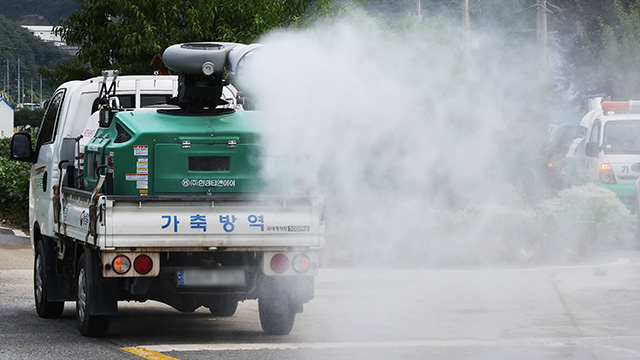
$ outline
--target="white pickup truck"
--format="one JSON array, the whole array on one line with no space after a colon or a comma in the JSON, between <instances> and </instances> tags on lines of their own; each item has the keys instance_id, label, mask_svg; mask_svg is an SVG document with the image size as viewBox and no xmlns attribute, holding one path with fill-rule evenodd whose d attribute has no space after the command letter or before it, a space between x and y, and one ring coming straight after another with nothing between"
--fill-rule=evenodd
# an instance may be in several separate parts
<instances>
[{"instance_id":1,"label":"white pickup truck","mask_svg":"<svg viewBox=\"0 0 640 360\"><path fill-rule=\"evenodd\" d=\"M61 317L65 301L75 301L78 326L82 335L102 337L108 330L110 317L116 315L118 301L161 301L185 313L204 306L217 316L233 316L239 301L258 299L260 321L267 334L286 334L291 331L296 315L313 296L313 280L319 268L319 251L324 245L323 199L317 197L268 192L260 169L269 156L260 140L264 121L257 112L242 110L233 87L225 82L220 69L233 68L228 62L243 57L242 45L222 43L178 44L173 53L165 53L166 65L180 72L180 76L106 76L66 83L57 89L49 102L34 150L29 134L15 134L12 140L12 158L32 162L30 189L30 228L34 256L34 294L37 313L44 318ZM193 58L197 65L183 67L176 65Z\"/></svg>"}]
</instances>

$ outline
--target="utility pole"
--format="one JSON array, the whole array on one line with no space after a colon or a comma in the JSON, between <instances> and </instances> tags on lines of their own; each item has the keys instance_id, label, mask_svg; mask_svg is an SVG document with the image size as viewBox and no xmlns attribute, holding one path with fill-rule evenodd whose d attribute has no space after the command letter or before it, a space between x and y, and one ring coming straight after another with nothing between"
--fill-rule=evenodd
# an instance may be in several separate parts
<instances>
[{"instance_id":1,"label":"utility pole","mask_svg":"<svg viewBox=\"0 0 640 360\"><path fill-rule=\"evenodd\" d=\"M540 49L540 53L543 60L546 62L547 56L547 46L548 42L547 27L547 0L537 0L537 43Z\"/></svg>"},{"instance_id":2,"label":"utility pole","mask_svg":"<svg viewBox=\"0 0 640 360\"><path fill-rule=\"evenodd\" d=\"M420 21L422 20L421 9L421 0L417 0L417 15L418 21Z\"/></svg>"},{"instance_id":3,"label":"utility pole","mask_svg":"<svg viewBox=\"0 0 640 360\"><path fill-rule=\"evenodd\" d=\"M469 4L469 0L463 0L463 7L462 12L463 20L462 18L463 24L463 54L465 62L469 63L468 62L470 59L470 27Z\"/></svg>"},{"instance_id":4,"label":"utility pole","mask_svg":"<svg viewBox=\"0 0 640 360\"><path fill-rule=\"evenodd\" d=\"M9 97L10 80L9 61L8 57L6 60L6 73L5 82L6 86L5 93L6 91L5 97L7 98L7 102Z\"/></svg>"},{"instance_id":5,"label":"utility pole","mask_svg":"<svg viewBox=\"0 0 640 360\"><path fill-rule=\"evenodd\" d=\"M17 94L17 100L16 107L19 108L20 100L21 85L20 74L20 58L18 58L17 68L18 74Z\"/></svg>"}]
</instances>

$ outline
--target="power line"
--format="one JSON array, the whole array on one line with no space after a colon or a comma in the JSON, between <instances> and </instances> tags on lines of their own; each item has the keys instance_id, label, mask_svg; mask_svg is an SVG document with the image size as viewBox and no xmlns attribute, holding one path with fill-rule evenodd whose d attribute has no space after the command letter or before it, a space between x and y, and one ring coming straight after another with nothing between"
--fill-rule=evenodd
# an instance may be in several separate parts
<instances>
[{"instance_id":1,"label":"power line","mask_svg":"<svg viewBox=\"0 0 640 360\"><path fill-rule=\"evenodd\" d=\"M475 0L475 2L471 3L470 2L469 9L472 10L480 6L485 0Z\"/></svg>"},{"instance_id":2,"label":"power line","mask_svg":"<svg viewBox=\"0 0 640 360\"><path fill-rule=\"evenodd\" d=\"M518 11L492 20L477 26L482 27L492 24L520 14L534 8L538 8L539 4L535 4Z\"/></svg>"},{"instance_id":3,"label":"power line","mask_svg":"<svg viewBox=\"0 0 640 360\"><path fill-rule=\"evenodd\" d=\"M71 55L64 53L60 53L52 51L40 51L29 49L21 49L8 47L4 46L0 46L0 50L6 50L15 52L26 53L40 54L45 55L49 55L61 57L71 57Z\"/></svg>"}]
</instances>

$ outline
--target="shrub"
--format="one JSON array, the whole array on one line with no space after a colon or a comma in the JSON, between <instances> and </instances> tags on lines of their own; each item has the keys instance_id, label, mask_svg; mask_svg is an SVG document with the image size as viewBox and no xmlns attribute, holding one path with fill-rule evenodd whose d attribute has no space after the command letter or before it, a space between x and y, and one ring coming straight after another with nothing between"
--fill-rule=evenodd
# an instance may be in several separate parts
<instances>
[{"instance_id":1,"label":"shrub","mask_svg":"<svg viewBox=\"0 0 640 360\"><path fill-rule=\"evenodd\" d=\"M546 201L541 207L541 218L547 237L548 247L555 248L560 246L573 249L576 253L583 253L615 246L630 230L633 224L633 218L630 212L612 191L603 188L594 184L587 184L582 186L569 188L559 192L558 197Z\"/></svg>"},{"instance_id":2,"label":"shrub","mask_svg":"<svg viewBox=\"0 0 640 360\"><path fill-rule=\"evenodd\" d=\"M2 138L0 141L0 214L4 218L19 224L28 224L28 198L30 165L29 163L13 161L10 157L10 138Z\"/></svg>"}]
</instances>

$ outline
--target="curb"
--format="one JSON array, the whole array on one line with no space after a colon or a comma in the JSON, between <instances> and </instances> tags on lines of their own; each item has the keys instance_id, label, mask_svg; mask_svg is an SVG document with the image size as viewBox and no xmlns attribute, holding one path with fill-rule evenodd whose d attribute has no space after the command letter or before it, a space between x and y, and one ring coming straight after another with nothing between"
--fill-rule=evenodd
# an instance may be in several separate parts
<instances>
[{"instance_id":1,"label":"curb","mask_svg":"<svg viewBox=\"0 0 640 360\"><path fill-rule=\"evenodd\" d=\"M11 230L14 234L16 236L20 237L24 237L29 238L29 235L20 230L7 227L0 225L0 229Z\"/></svg>"}]
</instances>

